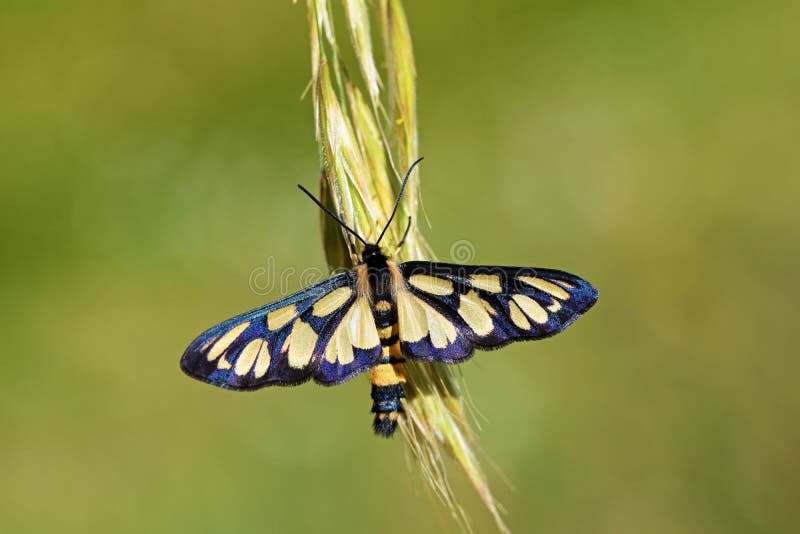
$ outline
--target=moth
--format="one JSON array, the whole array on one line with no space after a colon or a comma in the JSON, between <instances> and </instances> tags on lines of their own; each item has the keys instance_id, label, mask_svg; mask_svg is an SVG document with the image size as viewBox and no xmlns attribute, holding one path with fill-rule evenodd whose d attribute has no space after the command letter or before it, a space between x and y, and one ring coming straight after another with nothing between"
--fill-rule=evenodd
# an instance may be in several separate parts
<instances>
[{"instance_id":1,"label":"moth","mask_svg":"<svg viewBox=\"0 0 800 534\"><path fill-rule=\"evenodd\" d=\"M299 186L324 211L364 245L360 262L351 270L333 276L282 299L224 321L199 335L187 348L180 362L183 372L194 378L225 389L251 390L274 385L296 385L312 379L325 387L342 383L369 370L374 430L379 436L392 437L403 409L406 358L416 362L460 363L468 359L475 349L494 349L515 341L544 339L562 331L595 304L599 293L586 280L559 270L523 267L477 266L421 261L395 263L379 246L394 217L411 173L422 157L408 168L392 212L375 244L367 242L305 189ZM405 241L411 220L398 247Z\"/></svg>"}]
</instances>

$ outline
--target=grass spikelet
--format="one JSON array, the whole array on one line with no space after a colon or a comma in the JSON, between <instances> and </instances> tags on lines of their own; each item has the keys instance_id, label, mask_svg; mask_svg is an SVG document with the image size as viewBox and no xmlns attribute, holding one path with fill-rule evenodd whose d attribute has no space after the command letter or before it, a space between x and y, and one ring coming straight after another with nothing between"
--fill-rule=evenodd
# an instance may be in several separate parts
<instances>
[{"instance_id":1,"label":"grass spikelet","mask_svg":"<svg viewBox=\"0 0 800 534\"><path fill-rule=\"evenodd\" d=\"M378 104L380 90L379 86L380 80L374 58L370 30L370 23L367 5L363 0L345 0L344 4L347 15L347 20L353 45L364 81L370 98L374 104Z\"/></svg>"},{"instance_id":2,"label":"grass spikelet","mask_svg":"<svg viewBox=\"0 0 800 534\"><path fill-rule=\"evenodd\" d=\"M357 80L351 79L342 61L334 27L332 7L326 0L307 0L311 41L311 83L316 132L322 162L321 195L324 203L367 240L374 240L389 215L403 174L418 155L418 145L414 54L407 20L400 0L377 0L372 8L363 0L344 0L344 16L361 77ZM400 426L413 458L436 496L441 500L464 530L470 530L465 511L460 507L448 481L444 456L450 456L467 476L493 517L500 531L508 532L478 460L474 434L465 416L463 395L450 367L438 364L418 364L407 362L406 413ZM420 178L416 176L410 181L396 221L388 231L384 242L386 251L393 253L409 216L413 224L404 245L396 254L397 260L435 259L417 224ZM321 230L330 269L351 267L358 258L360 244L323 216ZM377 68L371 31L371 19L378 19L386 68L383 81Z\"/></svg>"}]
</instances>

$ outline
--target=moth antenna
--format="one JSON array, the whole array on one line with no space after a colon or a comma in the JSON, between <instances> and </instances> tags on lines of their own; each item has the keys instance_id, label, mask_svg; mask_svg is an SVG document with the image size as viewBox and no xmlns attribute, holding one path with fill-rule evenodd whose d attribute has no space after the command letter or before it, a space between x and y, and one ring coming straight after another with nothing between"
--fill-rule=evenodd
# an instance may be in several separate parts
<instances>
[{"instance_id":1,"label":"moth antenna","mask_svg":"<svg viewBox=\"0 0 800 534\"><path fill-rule=\"evenodd\" d=\"M327 214L346 230L362 242L366 246L368 243L358 234L352 229L348 226L337 216L328 209L303 186L298 184L298 188L302 191L316 204Z\"/></svg>"},{"instance_id":2,"label":"moth antenna","mask_svg":"<svg viewBox=\"0 0 800 534\"><path fill-rule=\"evenodd\" d=\"M409 216L408 220L407 225L402 238L398 244L397 245L395 250L395 254L398 252L403 245L408 235L410 228L412 220L413 219Z\"/></svg>"},{"instance_id":3,"label":"moth antenna","mask_svg":"<svg viewBox=\"0 0 800 534\"><path fill-rule=\"evenodd\" d=\"M409 168L404 178L400 189L392 212L384 228L375 244L378 245L384 236L385 233L393 219L395 215L404 192L407 183L410 177L413 169L425 158L421 157L413 162Z\"/></svg>"}]
</instances>

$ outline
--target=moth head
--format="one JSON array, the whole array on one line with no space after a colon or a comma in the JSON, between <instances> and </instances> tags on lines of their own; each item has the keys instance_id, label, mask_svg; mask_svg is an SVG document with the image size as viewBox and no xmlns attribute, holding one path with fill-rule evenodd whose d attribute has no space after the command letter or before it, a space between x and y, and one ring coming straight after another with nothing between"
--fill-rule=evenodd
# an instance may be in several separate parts
<instances>
[{"instance_id":1,"label":"moth head","mask_svg":"<svg viewBox=\"0 0 800 534\"><path fill-rule=\"evenodd\" d=\"M386 259L380 248L377 244L368 243L365 246L362 253L362 260L367 264L379 262Z\"/></svg>"}]
</instances>

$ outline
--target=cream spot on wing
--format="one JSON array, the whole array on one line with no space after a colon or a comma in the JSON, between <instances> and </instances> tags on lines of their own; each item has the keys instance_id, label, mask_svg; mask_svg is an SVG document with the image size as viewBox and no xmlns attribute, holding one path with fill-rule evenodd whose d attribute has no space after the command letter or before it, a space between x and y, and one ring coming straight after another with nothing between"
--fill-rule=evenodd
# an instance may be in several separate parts
<instances>
[{"instance_id":1,"label":"cream spot on wing","mask_svg":"<svg viewBox=\"0 0 800 534\"><path fill-rule=\"evenodd\" d=\"M405 341L412 342L418 342L426 336L428 331L427 324L427 317L425 311L419 303L419 299L406 290L397 291L396 299L398 312L398 328L400 337Z\"/></svg>"},{"instance_id":2,"label":"cream spot on wing","mask_svg":"<svg viewBox=\"0 0 800 534\"><path fill-rule=\"evenodd\" d=\"M497 315L497 310L486 300L482 298L479 299L481 304L487 312L491 315Z\"/></svg>"},{"instance_id":3,"label":"cream spot on wing","mask_svg":"<svg viewBox=\"0 0 800 534\"><path fill-rule=\"evenodd\" d=\"M350 338L354 347L362 349L370 349L380 344L380 341L374 319L370 308L368 299L364 298L359 298L352 306L348 314L352 314L349 321L345 323L348 329Z\"/></svg>"},{"instance_id":4,"label":"cream spot on wing","mask_svg":"<svg viewBox=\"0 0 800 534\"><path fill-rule=\"evenodd\" d=\"M494 293L501 293L502 289L499 275L487 274L474 274L469 276L470 283L475 288Z\"/></svg>"},{"instance_id":5,"label":"cream spot on wing","mask_svg":"<svg viewBox=\"0 0 800 534\"><path fill-rule=\"evenodd\" d=\"M218 338L219 340L219 335L218 335L206 341L204 345L200 347L199 352L205 352Z\"/></svg>"},{"instance_id":6,"label":"cream spot on wing","mask_svg":"<svg viewBox=\"0 0 800 534\"><path fill-rule=\"evenodd\" d=\"M569 283L562 280L553 280L554 282L563 287L567 289L574 289L575 286Z\"/></svg>"},{"instance_id":7,"label":"cream spot on wing","mask_svg":"<svg viewBox=\"0 0 800 534\"><path fill-rule=\"evenodd\" d=\"M445 348L457 338L457 331L454 325L440 313L428 304L423 303L428 320L429 332L432 345L436 348Z\"/></svg>"},{"instance_id":8,"label":"cream spot on wing","mask_svg":"<svg viewBox=\"0 0 800 534\"><path fill-rule=\"evenodd\" d=\"M523 330L529 330L531 326L527 318L516 303L512 299L509 303L510 317L513 323L519 328Z\"/></svg>"},{"instance_id":9,"label":"cream spot on wing","mask_svg":"<svg viewBox=\"0 0 800 534\"><path fill-rule=\"evenodd\" d=\"M250 322L248 321L237 325L228 331L217 340L206 355L209 362L213 361L229 348L229 347L250 324Z\"/></svg>"},{"instance_id":10,"label":"cream spot on wing","mask_svg":"<svg viewBox=\"0 0 800 534\"><path fill-rule=\"evenodd\" d=\"M219 359L217 366L218 369L223 370L227 370L231 368L231 364L223 355L223 357Z\"/></svg>"},{"instance_id":11,"label":"cream spot on wing","mask_svg":"<svg viewBox=\"0 0 800 534\"><path fill-rule=\"evenodd\" d=\"M346 365L350 363L354 360L354 354L352 344L350 340L346 326L344 324L340 324L328 343L324 356L329 363L334 364L339 361L341 365Z\"/></svg>"},{"instance_id":12,"label":"cream spot on wing","mask_svg":"<svg viewBox=\"0 0 800 534\"><path fill-rule=\"evenodd\" d=\"M317 339L317 334L308 323L299 320L293 324L292 330L290 337L288 352L288 363L290 367L298 369L305 367L310 362Z\"/></svg>"},{"instance_id":13,"label":"cream spot on wing","mask_svg":"<svg viewBox=\"0 0 800 534\"><path fill-rule=\"evenodd\" d=\"M354 362L354 348L365 349L371 349L379 345L380 341L378 333L367 298L359 297L352 305L339 324L330 339L326 348L324 356L326 360L332 364L338 361L342 366Z\"/></svg>"},{"instance_id":14,"label":"cream spot on wing","mask_svg":"<svg viewBox=\"0 0 800 534\"><path fill-rule=\"evenodd\" d=\"M561 287L553 283L540 278L525 276L520 276L519 279L527 284L532 286L562 300L566 300L569 299L569 294Z\"/></svg>"},{"instance_id":15,"label":"cream spot on wing","mask_svg":"<svg viewBox=\"0 0 800 534\"><path fill-rule=\"evenodd\" d=\"M457 331L454 325L444 316L430 305L412 294L405 289L397 293L398 319L398 329L400 338L407 342L416 342L422 340L426 335L430 335L430 341L435 348L444 348L457 339Z\"/></svg>"},{"instance_id":16,"label":"cream spot on wing","mask_svg":"<svg viewBox=\"0 0 800 534\"><path fill-rule=\"evenodd\" d=\"M559 301L553 299L552 304L547 307L547 310L553 313L554 313L558 312L561 308L562 307Z\"/></svg>"},{"instance_id":17,"label":"cream spot on wing","mask_svg":"<svg viewBox=\"0 0 800 534\"><path fill-rule=\"evenodd\" d=\"M516 302L523 311L536 323L543 324L547 322L549 316L543 307L531 298L525 295L516 294L512 297L514 302Z\"/></svg>"},{"instance_id":18,"label":"cream spot on wing","mask_svg":"<svg viewBox=\"0 0 800 534\"><path fill-rule=\"evenodd\" d=\"M397 327L401 338L405 341L418 341L423 338L428 334L428 326L425 311L422 306L418 305L419 299L406 290L397 291Z\"/></svg>"},{"instance_id":19,"label":"cream spot on wing","mask_svg":"<svg viewBox=\"0 0 800 534\"><path fill-rule=\"evenodd\" d=\"M344 336L340 336L340 344L337 348L338 352L337 359L340 365L347 365L351 364L354 360L354 353L353 346L348 342Z\"/></svg>"},{"instance_id":20,"label":"cream spot on wing","mask_svg":"<svg viewBox=\"0 0 800 534\"><path fill-rule=\"evenodd\" d=\"M481 302L482 299L473 291L469 291L468 293L461 295L458 312L461 316L474 332L480 336L484 336L490 333L494 327L491 317Z\"/></svg>"},{"instance_id":21,"label":"cream spot on wing","mask_svg":"<svg viewBox=\"0 0 800 534\"><path fill-rule=\"evenodd\" d=\"M443 278L420 274L416 274L409 277L408 282L415 287L420 290L430 294L443 296L452 294L454 289L451 281Z\"/></svg>"},{"instance_id":22,"label":"cream spot on wing","mask_svg":"<svg viewBox=\"0 0 800 534\"><path fill-rule=\"evenodd\" d=\"M257 338L247 344L239 355L234 367L234 372L236 375L243 376L249 373L254 364L263 343L263 339Z\"/></svg>"},{"instance_id":23,"label":"cream spot on wing","mask_svg":"<svg viewBox=\"0 0 800 534\"><path fill-rule=\"evenodd\" d=\"M267 327L272 331L279 329L297 316L297 310L296 305L292 304L273 311L267 314Z\"/></svg>"},{"instance_id":24,"label":"cream spot on wing","mask_svg":"<svg viewBox=\"0 0 800 534\"><path fill-rule=\"evenodd\" d=\"M312 314L318 317L325 317L337 310L349 299L352 294L352 290L347 287L341 287L334 290L317 301L313 306Z\"/></svg>"},{"instance_id":25,"label":"cream spot on wing","mask_svg":"<svg viewBox=\"0 0 800 534\"><path fill-rule=\"evenodd\" d=\"M268 348L268 343L265 339L259 350L258 357L255 364L254 370L254 374L255 378L260 378L264 376L268 370L271 358Z\"/></svg>"}]
</instances>

